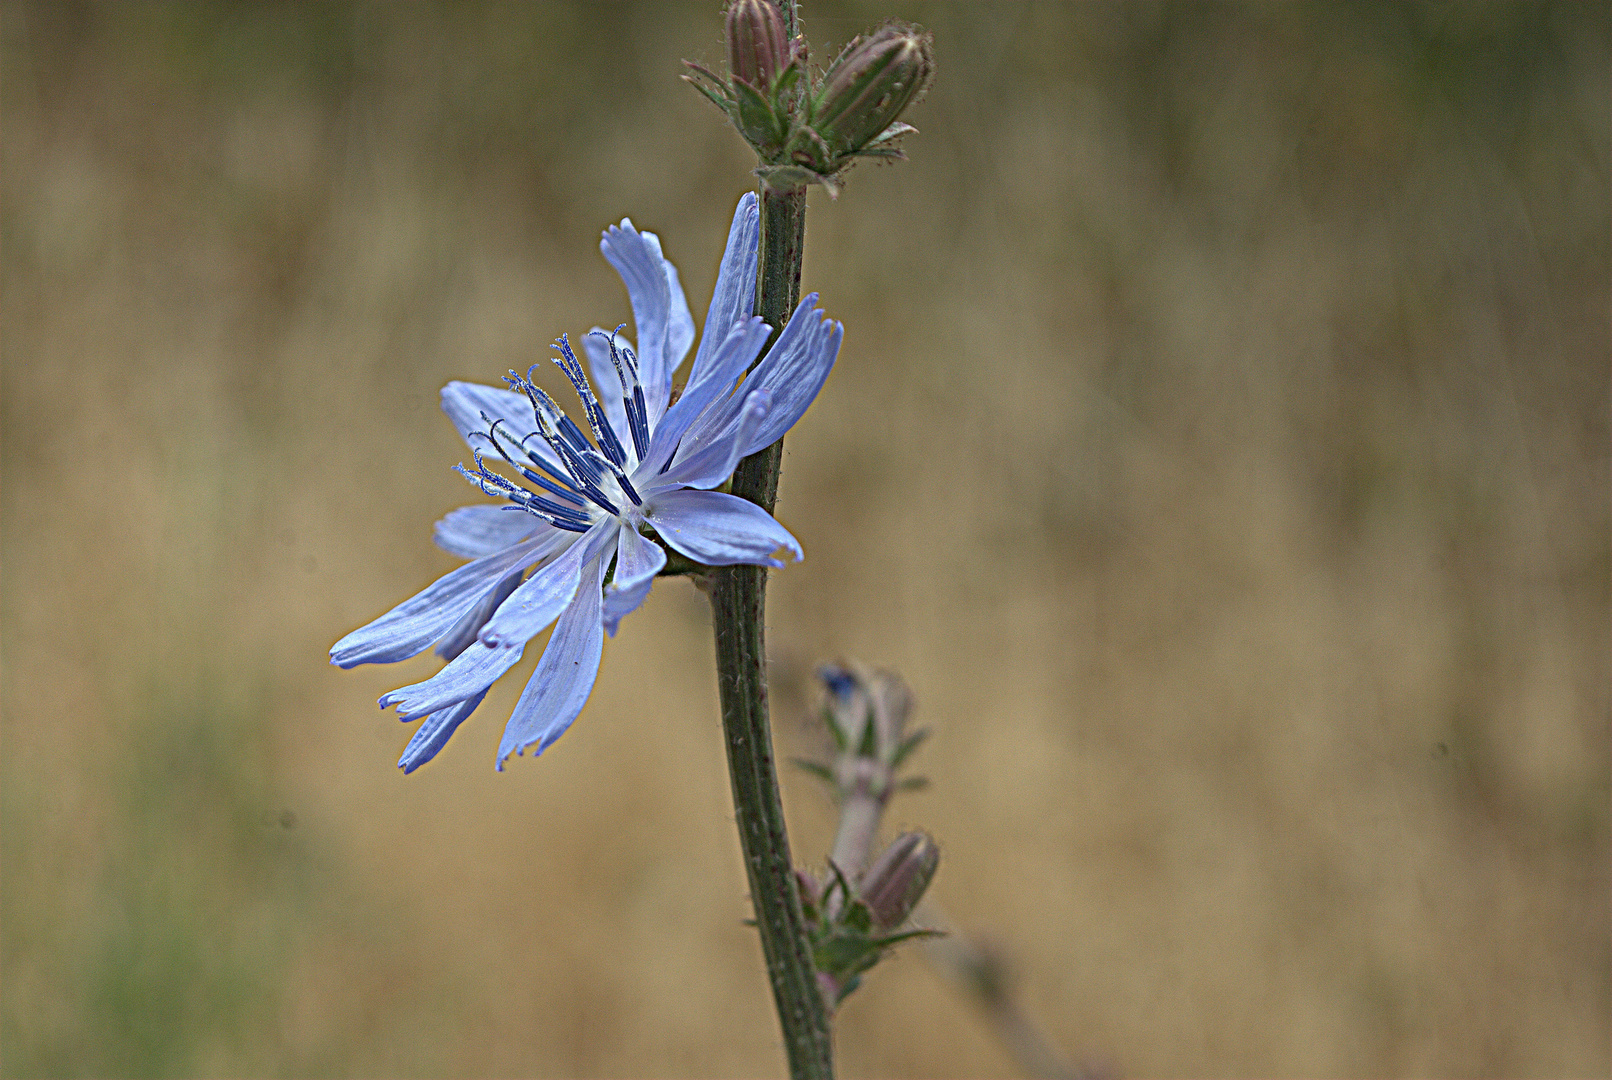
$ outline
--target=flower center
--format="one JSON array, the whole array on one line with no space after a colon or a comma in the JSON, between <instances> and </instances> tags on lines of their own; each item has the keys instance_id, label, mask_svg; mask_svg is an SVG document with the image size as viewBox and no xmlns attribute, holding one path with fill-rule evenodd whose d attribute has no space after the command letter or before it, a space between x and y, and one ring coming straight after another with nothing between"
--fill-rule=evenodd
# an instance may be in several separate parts
<instances>
[{"instance_id":1,"label":"flower center","mask_svg":"<svg viewBox=\"0 0 1612 1080\"><path fill-rule=\"evenodd\" d=\"M564 335L552 347L561 355L553 360L571 381L580 398L593 436L591 440L542 389L530 382L531 367L524 378L512 369L504 379L512 389L524 394L532 404L536 430L518 440L503 419L494 420L481 413L489 428L482 434L496 454L542 492L533 491L487 468L481 451L473 448L477 467L473 473L458 465L455 470L487 494L515 504L507 509L522 509L563 530L581 533L608 517L637 524L642 500L629 479L629 472L647 454L650 427L635 357L627 347L617 347L614 335L599 334L608 338L612 364L621 383L623 406L634 453L630 457ZM552 453L552 459L535 448L532 440L541 440Z\"/></svg>"}]
</instances>

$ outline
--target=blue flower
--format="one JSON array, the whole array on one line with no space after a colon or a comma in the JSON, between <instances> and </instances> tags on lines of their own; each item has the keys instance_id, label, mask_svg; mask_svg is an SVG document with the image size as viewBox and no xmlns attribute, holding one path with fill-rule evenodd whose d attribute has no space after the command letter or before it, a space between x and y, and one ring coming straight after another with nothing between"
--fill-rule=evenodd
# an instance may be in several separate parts
<instances>
[{"instance_id":1,"label":"blue flower","mask_svg":"<svg viewBox=\"0 0 1612 1080\"><path fill-rule=\"evenodd\" d=\"M397 705L401 720L424 719L398 763L408 773L433 758L535 636L552 623L556 627L505 728L495 766L535 745L539 755L565 732L582 709L596 678L605 634L642 603L668 556L645 532L699 564L783 566L773 555L781 548L801 559L801 546L774 518L753 503L711 489L725 482L741 458L776 441L806 412L836 359L844 328L815 309L816 293L804 298L767 356L745 377L772 330L753 311L759 225L756 195L749 193L738 203L694 365L680 398L671 402L671 378L694 340L694 324L675 267L664 257L655 234L638 232L628 219L604 232L600 249L625 282L638 335L636 352L614 334L595 329L583 341L592 382L565 336L558 339L556 361L581 398L586 432L525 376L510 372L507 390L456 381L443 388L442 406L474 454L475 468L456 467L467 480L503 503L456 509L435 525L435 540L445 551L472 560L331 647L332 662L342 667L405 660L433 645L448 664L432 678L385 694L380 706Z\"/></svg>"}]
</instances>

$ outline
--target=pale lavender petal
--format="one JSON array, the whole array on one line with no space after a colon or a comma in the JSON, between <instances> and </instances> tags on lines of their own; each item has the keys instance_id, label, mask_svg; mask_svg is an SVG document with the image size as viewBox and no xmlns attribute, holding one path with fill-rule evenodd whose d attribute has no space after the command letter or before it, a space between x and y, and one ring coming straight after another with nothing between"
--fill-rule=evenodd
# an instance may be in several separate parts
<instances>
[{"instance_id":1,"label":"pale lavender petal","mask_svg":"<svg viewBox=\"0 0 1612 1080\"><path fill-rule=\"evenodd\" d=\"M765 422L771 408L771 395L763 388L748 394L737 424L729 434L714 437L688 456L680 456L662 478L668 487L678 486L704 489L718 486L731 476L742 455L742 448L748 444L757 429Z\"/></svg>"},{"instance_id":2,"label":"pale lavender petal","mask_svg":"<svg viewBox=\"0 0 1612 1080\"><path fill-rule=\"evenodd\" d=\"M408 744L398 762L398 766L408 775L434 758L447 742L457 728L479 705L486 695L484 691L450 708L426 716Z\"/></svg>"},{"instance_id":3,"label":"pale lavender petal","mask_svg":"<svg viewBox=\"0 0 1612 1080\"><path fill-rule=\"evenodd\" d=\"M485 385L455 381L446 385L441 392L441 406L472 451L479 451L490 461L502 460L485 436L492 421L502 420L499 433L511 434L511 442L519 442L537 429L531 402L522 394ZM521 444L549 466L559 468L558 458L541 438L531 438ZM483 412L490 419L482 419Z\"/></svg>"},{"instance_id":4,"label":"pale lavender petal","mask_svg":"<svg viewBox=\"0 0 1612 1080\"><path fill-rule=\"evenodd\" d=\"M651 593L655 578L649 577L633 585L624 587L613 584L606 586L603 603L602 616L605 631L611 638L615 636L621 619L638 609Z\"/></svg>"},{"instance_id":5,"label":"pale lavender petal","mask_svg":"<svg viewBox=\"0 0 1612 1080\"><path fill-rule=\"evenodd\" d=\"M707 364L702 377L691 380L678 401L671 406L653 431L645 468L638 475L649 479L657 475L689 428L706 410L721 407L715 404L728 391L754 360L764 345L771 328L758 317L751 317L734 324L712 361Z\"/></svg>"},{"instance_id":6,"label":"pale lavender petal","mask_svg":"<svg viewBox=\"0 0 1612 1080\"><path fill-rule=\"evenodd\" d=\"M666 279L670 305L668 317L666 342L663 359L668 381L680 365L695 337L695 325L676 267L664 256L658 236L654 233L646 232L641 235L653 245L656 252L661 258L662 269Z\"/></svg>"},{"instance_id":7,"label":"pale lavender petal","mask_svg":"<svg viewBox=\"0 0 1612 1080\"><path fill-rule=\"evenodd\" d=\"M437 522L433 530L433 539L443 550L463 558L477 558L499 551L540 532L546 535L559 532L546 522L526 512L513 508L483 504L456 509Z\"/></svg>"},{"instance_id":8,"label":"pale lavender petal","mask_svg":"<svg viewBox=\"0 0 1612 1080\"><path fill-rule=\"evenodd\" d=\"M606 559L600 556L584 570L574 601L560 616L546 649L515 708L501 740L496 765L500 770L508 757L536 744L539 755L567 730L584 705L596 679L602 652L603 635L601 583Z\"/></svg>"},{"instance_id":9,"label":"pale lavender petal","mask_svg":"<svg viewBox=\"0 0 1612 1080\"><path fill-rule=\"evenodd\" d=\"M658 244L649 242L633 226L629 218L606 230L601 241L601 252L621 277L627 289L633 313L638 350L637 361L651 424L658 419L666 406L670 390L670 373L664 362L671 306L670 293Z\"/></svg>"},{"instance_id":10,"label":"pale lavender petal","mask_svg":"<svg viewBox=\"0 0 1612 1080\"><path fill-rule=\"evenodd\" d=\"M533 407L525 395L512 390L475 383L451 381L440 391L440 402L442 409L469 444L475 449L486 449L486 440L470 438L471 434L478 431L485 432L487 425L481 418L482 412L494 419L502 419L521 435L536 428Z\"/></svg>"},{"instance_id":11,"label":"pale lavender petal","mask_svg":"<svg viewBox=\"0 0 1612 1080\"><path fill-rule=\"evenodd\" d=\"M595 527L573 544L565 553L532 574L498 609L479 634L479 640L486 646L505 646L525 642L548 626L571 601L576 592L581 568L594 557L615 538L615 525L604 524Z\"/></svg>"},{"instance_id":12,"label":"pale lavender petal","mask_svg":"<svg viewBox=\"0 0 1612 1080\"><path fill-rule=\"evenodd\" d=\"M756 282L759 234L758 200L755 192L745 192L737 205L704 328L689 379L690 386L699 382L733 324L753 313Z\"/></svg>"},{"instance_id":13,"label":"pale lavender petal","mask_svg":"<svg viewBox=\"0 0 1612 1080\"><path fill-rule=\"evenodd\" d=\"M617 558L611 583L624 587L637 584L653 577L664 567L667 558L665 552L656 544L638 533L635 529L625 526L620 529L617 546Z\"/></svg>"},{"instance_id":14,"label":"pale lavender petal","mask_svg":"<svg viewBox=\"0 0 1612 1080\"><path fill-rule=\"evenodd\" d=\"M331 649L332 663L347 669L365 663L390 663L414 656L448 633L468 610L512 570L535 561L542 554L545 539L527 541L457 568L397 607L337 642Z\"/></svg>"},{"instance_id":15,"label":"pale lavender petal","mask_svg":"<svg viewBox=\"0 0 1612 1080\"><path fill-rule=\"evenodd\" d=\"M446 635L438 641L434 652L450 662L475 641L479 632L496 610L521 583L525 570L519 568L504 578L472 607Z\"/></svg>"},{"instance_id":16,"label":"pale lavender petal","mask_svg":"<svg viewBox=\"0 0 1612 1080\"><path fill-rule=\"evenodd\" d=\"M774 349L752 372L757 387L772 394L772 407L765 420L740 449L741 456L749 455L781 438L804 414L822 387L836 359L843 336L843 324L819 316L815 310L805 315L807 325L801 338L791 349ZM797 318L816 300L813 293L797 310Z\"/></svg>"},{"instance_id":17,"label":"pale lavender petal","mask_svg":"<svg viewBox=\"0 0 1612 1080\"><path fill-rule=\"evenodd\" d=\"M606 631L613 638L620 620L640 606L650 593L655 576L664 566L667 558L663 549L630 527L622 527L618 540L616 560L611 582L605 588L603 615Z\"/></svg>"},{"instance_id":18,"label":"pale lavender petal","mask_svg":"<svg viewBox=\"0 0 1612 1080\"><path fill-rule=\"evenodd\" d=\"M797 561L803 556L798 541L762 508L741 498L718 492L681 489L662 492L645 500L644 517L670 546L696 561L710 565L753 564L780 567L784 565L771 554L780 547L789 549Z\"/></svg>"},{"instance_id":19,"label":"pale lavender petal","mask_svg":"<svg viewBox=\"0 0 1612 1080\"><path fill-rule=\"evenodd\" d=\"M731 436L738 425L746 390L765 389L772 395L772 412L748 445L740 449L746 455L777 440L802 415L820 389L836 357L843 331L839 324L825 318L814 306L818 294L805 296L773 346L751 372L737 394L708 408L690 427L683 441L682 453L690 453L692 447L723 436Z\"/></svg>"},{"instance_id":20,"label":"pale lavender petal","mask_svg":"<svg viewBox=\"0 0 1612 1080\"><path fill-rule=\"evenodd\" d=\"M477 641L468 647L430 679L389 692L379 699L382 710L397 704L399 719L408 721L445 709L485 690L520 660L524 647L524 641L508 647L490 648Z\"/></svg>"}]
</instances>

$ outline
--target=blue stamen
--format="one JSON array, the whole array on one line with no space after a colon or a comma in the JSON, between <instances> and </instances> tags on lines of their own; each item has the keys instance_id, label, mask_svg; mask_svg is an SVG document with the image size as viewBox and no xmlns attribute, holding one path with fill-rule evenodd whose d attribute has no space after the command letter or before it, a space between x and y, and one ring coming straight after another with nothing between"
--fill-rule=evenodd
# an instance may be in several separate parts
<instances>
[{"instance_id":1,"label":"blue stamen","mask_svg":"<svg viewBox=\"0 0 1612 1080\"><path fill-rule=\"evenodd\" d=\"M618 472L617 477L617 481L619 486L623 492L632 501L635 506L642 506L642 500L631 484L626 475Z\"/></svg>"},{"instance_id":2,"label":"blue stamen","mask_svg":"<svg viewBox=\"0 0 1612 1080\"><path fill-rule=\"evenodd\" d=\"M488 433L474 433L488 439L504 460L529 480L580 509L584 504L582 498L561 478L555 475L552 467L524 447L525 439L517 445L525 458L554 478L550 479L513 460L498 441L496 437L499 424L506 423L501 419L493 420L482 411L482 419L490 424ZM534 438L535 432L526 439Z\"/></svg>"},{"instance_id":3,"label":"blue stamen","mask_svg":"<svg viewBox=\"0 0 1612 1080\"><path fill-rule=\"evenodd\" d=\"M535 507L545 515L553 519L563 518L580 525L585 529L590 523L585 515L535 495L529 495L527 499L522 505L529 509Z\"/></svg>"},{"instance_id":4,"label":"blue stamen","mask_svg":"<svg viewBox=\"0 0 1612 1080\"><path fill-rule=\"evenodd\" d=\"M625 494L637 505L642 505L641 500L632 486L624 469L620 466L609 462L598 451L588 450L587 455L591 460L605 462Z\"/></svg>"},{"instance_id":5,"label":"blue stamen","mask_svg":"<svg viewBox=\"0 0 1612 1080\"><path fill-rule=\"evenodd\" d=\"M525 394L533 406L534 416L538 423L539 431L543 430L545 418L576 450L589 445L587 438L548 394L530 381L530 375L538 366L534 364L528 369L527 378L523 378L512 369L504 379L511 387ZM544 439L554 445L554 440L545 432ZM601 473L593 477L595 481L602 477Z\"/></svg>"},{"instance_id":6,"label":"blue stamen","mask_svg":"<svg viewBox=\"0 0 1612 1080\"><path fill-rule=\"evenodd\" d=\"M607 338L611 353L612 362L622 386L624 409L638 459L642 461L647 453L649 440L648 436L647 411L636 364L636 359L631 350L624 346L618 350L614 339L627 324L621 324ZM604 336L603 331L596 331L599 335Z\"/></svg>"},{"instance_id":7,"label":"blue stamen","mask_svg":"<svg viewBox=\"0 0 1612 1080\"><path fill-rule=\"evenodd\" d=\"M576 511L551 503L526 491L504 477L487 469L478 451L473 451L476 457L477 473L473 475L461 465L456 465L454 469L490 497L507 499L517 505L503 509L518 509L532 514L565 531L585 532L592 526L588 519Z\"/></svg>"},{"instance_id":8,"label":"blue stamen","mask_svg":"<svg viewBox=\"0 0 1612 1080\"><path fill-rule=\"evenodd\" d=\"M550 347L561 353L561 358L554 360L572 383L583 405L598 446L613 465L620 467L625 465L626 455L618 437L605 414L582 368L570 346L566 335L562 335L556 344Z\"/></svg>"},{"instance_id":9,"label":"blue stamen","mask_svg":"<svg viewBox=\"0 0 1612 1080\"><path fill-rule=\"evenodd\" d=\"M512 385L519 385L533 403L539 433L555 452L579 489L584 486L583 478L595 484L603 477L604 471L591 462L584 462L580 454L593 449L592 444L575 424L543 390L515 376Z\"/></svg>"},{"instance_id":10,"label":"blue stamen","mask_svg":"<svg viewBox=\"0 0 1612 1080\"><path fill-rule=\"evenodd\" d=\"M597 485L594 475L602 479L603 473L592 461L587 461L561 437L563 433L555 425L552 419L539 413L540 422L547 421L547 427L540 426L538 434L549 444L566 468L580 493L614 516L620 512ZM599 454L584 442L587 452Z\"/></svg>"},{"instance_id":11,"label":"blue stamen","mask_svg":"<svg viewBox=\"0 0 1612 1080\"><path fill-rule=\"evenodd\" d=\"M552 444L571 473L579 491L591 498L592 492L597 490L597 480L603 478L603 471L594 463L585 459L582 452L578 451L561 439L555 439Z\"/></svg>"},{"instance_id":12,"label":"blue stamen","mask_svg":"<svg viewBox=\"0 0 1612 1080\"><path fill-rule=\"evenodd\" d=\"M611 515L619 516L619 510L594 482L583 479L581 485L582 493Z\"/></svg>"},{"instance_id":13,"label":"blue stamen","mask_svg":"<svg viewBox=\"0 0 1612 1080\"><path fill-rule=\"evenodd\" d=\"M557 426L564 442L573 455L576 462L585 472L590 480L596 483L605 475L606 470L584 456L591 451L596 452L587 438L570 418L560 412Z\"/></svg>"},{"instance_id":14,"label":"blue stamen","mask_svg":"<svg viewBox=\"0 0 1612 1080\"><path fill-rule=\"evenodd\" d=\"M556 528L580 534L588 532L591 526L588 522L552 517L532 510L524 505L501 507L505 510L524 511L544 519Z\"/></svg>"},{"instance_id":15,"label":"blue stamen","mask_svg":"<svg viewBox=\"0 0 1612 1080\"><path fill-rule=\"evenodd\" d=\"M563 491L510 460L495 437L498 421L491 423L488 437L503 458L530 479L557 495L581 505L577 496L585 497L613 516L619 516L619 509L599 486L606 474L614 475L634 505L643 505L628 481L621 465L602 454L546 392L511 369L505 380L511 387L525 394L533 407L538 430L525 438L540 437L551 447L569 477L569 485L562 481L559 486L568 489ZM552 473L552 467L526 450L522 439L521 451L536 464ZM585 400L594 395L584 378L578 392ZM563 351L572 365L577 363L562 336ZM603 429L610 430L607 420ZM526 492L528 499L537 497ZM618 440L615 448L622 451Z\"/></svg>"},{"instance_id":16,"label":"blue stamen","mask_svg":"<svg viewBox=\"0 0 1612 1080\"><path fill-rule=\"evenodd\" d=\"M641 385L635 384L632 389L633 408L628 410L635 445L642 445L644 449L640 454L647 454L648 442L647 406Z\"/></svg>"},{"instance_id":17,"label":"blue stamen","mask_svg":"<svg viewBox=\"0 0 1612 1080\"><path fill-rule=\"evenodd\" d=\"M582 499L558 476L551 480L514 461L496 439L498 425L505 423L503 419L493 420L483 411L480 417L490 425L487 433L472 433L488 439L504 460L531 481L580 508L583 504ZM525 448L523 439L517 446L525 457L546 473L553 475L552 467ZM526 439L534 438L535 432Z\"/></svg>"},{"instance_id":18,"label":"blue stamen","mask_svg":"<svg viewBox=\"0 0 1612 1080\"><path fill-rule=\"evenodd\" d=\"M551 480L536 475L528 474L534 481L552 493L577 505L582 506L582 499L564 480L556 476L552 466L525 447L525 443L532 438L543 438L539 432L532 432L521 441L520 448L528 459L555 479Z\"/></svg>"}]
</instances>

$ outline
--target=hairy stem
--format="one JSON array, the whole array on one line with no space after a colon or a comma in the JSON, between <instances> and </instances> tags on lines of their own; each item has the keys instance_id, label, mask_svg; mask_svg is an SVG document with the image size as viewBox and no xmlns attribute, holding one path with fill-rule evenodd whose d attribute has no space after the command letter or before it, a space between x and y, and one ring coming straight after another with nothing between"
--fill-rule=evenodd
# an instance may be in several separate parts
<instances>
[{"instance_id":1,"label":"hairy stem","mask_svg":"<svg viewBox=\"0 0 1612 1080\"><path fill-rule=\"evenodd\" d=\"M764 635L766 568L753 566L720 567L711 574L711 594L721 707L735 808L755 914L793 1078L830 1078L833 1072L831 1035L827 1010L819 988L795 879L774 764L768 711ZM782 192L762 190L760 256L756 312L779 332L799 299L806 199L804 189ZM782 449L781 440L741 461L733 477L731 492L772 511L776 495Z\"/></svg>"}]
</instances>

